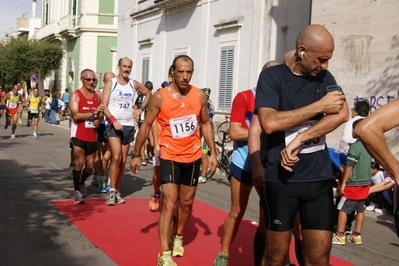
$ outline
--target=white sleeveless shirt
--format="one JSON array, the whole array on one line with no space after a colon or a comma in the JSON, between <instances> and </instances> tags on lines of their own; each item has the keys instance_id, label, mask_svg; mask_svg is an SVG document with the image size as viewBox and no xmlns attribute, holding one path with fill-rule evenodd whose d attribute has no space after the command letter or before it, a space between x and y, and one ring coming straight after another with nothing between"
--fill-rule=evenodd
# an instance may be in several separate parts
<instances>
[{"instance_id":1,"label":"white sleeveless shirt","mask_svg":"<svg viewBox=\"0 0 399 266\"><path fill-rule=\"evenodd\" d=\"M120 122L122 126L134 126L135 124L133 116L133 110L134 110L133 106L135 98L137 93L133 85L133 81L129 79L129 81L126 85L122 85L118 83L116 78L112 78L112 84L108 108L113 116ZM108 124L110 122L107 120Z\"/></svg>"}]
</instances>

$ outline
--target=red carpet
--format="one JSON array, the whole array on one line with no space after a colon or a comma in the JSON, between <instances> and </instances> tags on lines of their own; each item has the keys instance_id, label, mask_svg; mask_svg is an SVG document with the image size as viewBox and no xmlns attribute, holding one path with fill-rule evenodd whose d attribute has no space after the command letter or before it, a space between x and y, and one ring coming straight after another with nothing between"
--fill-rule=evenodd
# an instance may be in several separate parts
<instances>
[{"instance_id":1,"label":"red carpet","mask_svg":"<svg viewBox=\"0 0 399 266\"><path fill-rule=\"evenodd\" d=\"M70 200L53 201L53 203L91 242L105 253L118 265L132 265L141 266L156 265L159 248L157 224L159 212L150 212L148 208L149 199L126 198L126 204L110 207L105 204L105 199L86 199L85 204L77 205ZM185 255L181 258L173 258L179 266L212 265L214 258L219 251L223 223L228 213L196 199L192 213L184 232ZM253 238L256 227L247 220L243 220L236 238L230 250L229 266L253 265L253 257L252 252ZM330 265L352 265L345 261L331 257ZM290 254L294 254L294 250L291 244ZM293 263L295 258L291 256Z\"/></svg>"}]
</instances>

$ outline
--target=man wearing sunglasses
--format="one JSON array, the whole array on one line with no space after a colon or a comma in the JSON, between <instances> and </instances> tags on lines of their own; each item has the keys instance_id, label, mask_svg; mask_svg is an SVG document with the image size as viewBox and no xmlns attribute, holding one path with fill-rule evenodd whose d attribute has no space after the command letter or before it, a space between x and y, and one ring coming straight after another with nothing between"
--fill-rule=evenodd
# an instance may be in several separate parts
<instances>
[{"instance_id":1,"label":"man wearing sunglasses","mask_svg":"<svg viewBox=\"0 0 399 266\"><path fill-rule=\"evenodd\" d=\"M103 105L101 105L101 97L100 93L95 91L97 80L94 72L90 69L84 69L81 73L81 77L82 87L72 93L68 107L71 113L71 119L70 140L74 154L75 162L73 173L74 192L73 197L74 203L79 204L84 202L84 197L86 197L85 186L86 179L90 176L93 170L97 148L97 132L96 127L98 127L100 123L99 114L104 110ZM86 169L82 169L84 165Z\"/></svg>"}]
</instances>

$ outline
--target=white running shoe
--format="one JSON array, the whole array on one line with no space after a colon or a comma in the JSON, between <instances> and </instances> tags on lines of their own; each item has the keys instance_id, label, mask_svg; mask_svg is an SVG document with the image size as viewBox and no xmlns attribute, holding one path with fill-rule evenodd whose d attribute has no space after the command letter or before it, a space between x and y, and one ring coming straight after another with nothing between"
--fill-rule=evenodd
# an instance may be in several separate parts
<instances>
[{"instance_id":1,"label":"white running shoe","mask_svg":"<svg viewBox=\"0 0 399 266\"><path fill-rule=\"evenodd\" d=\"M15 139L15 135L13 134L11 134L10 139Z\"/></svg>"},{"instance_id":2,"label":"white running shoe","mask_svg":"<svg viewBox=\"0 0 399 266\"><path fill-rule=\"evenodd\" d=\"M75 191L73 195L73 201L75 204L79 204L84 203L84 200L80 192L81 191Z\"/></svg>"},{"instance_id":3,"label":"white running shoe","mask_svg":"<svg viewBox=\"0 0 399 266\"><path fill-rule=\"evenodd\" d=\"M382 214L386 213L385 209L379 208L374 208L374 212L381 214Z\"/></svg>"},{"instance_id":4,"label":"white running shoe","mask_svg":"<svg viewBox=\"0 0 399 266\"><path fill-rule=\"evenodd\" d=\"M375 208L375 204L373 203L369 204L365 209L367 211L373 211Z\"/></svg>"},{"instance_id":5,"label":"white running shoe","mask_svg":"<svg viewBox=\"0 0 399 266\"><path fill-rule=\"evenodd\" d=\"M206 183L207 181L206 177L202 176L199 176L198 181L198 183Z\"/></svg>"}]
</instances>

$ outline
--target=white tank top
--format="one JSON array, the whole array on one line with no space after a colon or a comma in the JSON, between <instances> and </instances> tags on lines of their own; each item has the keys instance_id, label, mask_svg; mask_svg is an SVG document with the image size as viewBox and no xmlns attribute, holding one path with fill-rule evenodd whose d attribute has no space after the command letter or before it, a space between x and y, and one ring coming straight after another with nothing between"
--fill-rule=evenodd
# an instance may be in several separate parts
<instances>
[{"instance_id":1,"label":"white tank top","mask_svg":"<svg viewBox=\"0 0 399 266\"><path fill-rule=\"evenodd\" d=\"M112 84L108 108L113 116L124 126L134 126L135 124L133 116L133 104L137 94L135 88L134 90L133 81L129 79L129 81L126 85L122 85L118 83L116 78L112 78Z\"/></svg>"}]
</instances>

